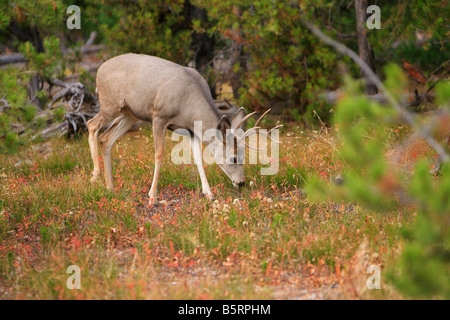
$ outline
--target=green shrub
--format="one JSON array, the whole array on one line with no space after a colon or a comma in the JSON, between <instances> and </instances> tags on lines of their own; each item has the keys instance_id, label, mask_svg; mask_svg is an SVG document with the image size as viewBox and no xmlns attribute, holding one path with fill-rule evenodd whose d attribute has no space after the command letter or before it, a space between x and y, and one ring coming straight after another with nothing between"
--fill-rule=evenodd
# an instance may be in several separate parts
<instances>
[{"instance_id":1,"label":"green shrub","mask_svg":"<svg viewBox=\"0 0 450 320\"><path fill-rule=\"evenodd\" d=\"M118 21L113 25L103 24L101 30L110 46L118 53L134 52L158 56L167 59L183 64L187 64L194 54L189 50L191 42L191 29L184 12L184 0L139 0L136 4L132 5L125 3L108 2L110 5L111 14Z\"/></svg>"},{"instance_id":2,"label":"green shrub","mask_svg":"<svg viewBox=\"0 0 450 320\"><path fill-rule=\"evenodd\" d=\"M386 157L387 152L390 147L389 132L400 119L391 109L371 102L357 89L352 81L348 81L347 86L348 95L337 104L334 124L339 133L340 140L339 153L347 166L343 174L343 183L327 185L322 179L313 177L307 182L307 191L311 200L320 200L331 198L335 200L356 201L358 205L366 210L374 210L383 214L388 211L392 211L401 206L411 206L417 215L413 223L403 235L404 241L403 250L398 260L398 267L390 271L390 279L405 295L420 298L450 298L450 215L450 165L442 162L439 176L435 177L429 172L435 161L430 152L424 152L425 158L417 160L414 171L410 174L392 164ZM446 142L449 134L448 124L445 128L445 119L450 117L449 99L450 91L450 82L438 84L436 91L438 95L437 102L442 113L437 120L444 122L444 134L438 133ZM386 86L392 90L394 95L402 92L405 82L400 67L390 65L385 71L387 75ZM427 119L421 119L425 124Z\"/></svg>"},{"instance_id":3,"label":"green shrub","mask_svg":"<svg viewBox=\"0 0 450 320\"><path fill-rule=\"evenodd\" d=\"M3 83L0 87L0 97L4 97L4 102L0 107L2 110L0 113L0 152L13 151L17 146L18 141L17 132L13 132L11 126L13 124L19 125L28 123L33 120L36 113L35 107L29 104L28 97L28 93L26 89L26 84L29 80L29 75L21 70L10 68L6 69L0 71L0 83Z\"/></svg>"},{"instance_id":4,"label":"green shrub","mask_svg":"<svg viewBox=\"0 0 450 320\"><path fill-rule=\"evenodd\" d=\"M54 78L64 78L64 69L62 66L63 56L60 47L60 39L52 35L51 37L45 38L43 42L44 52L40 53L36 49L30 42L25 42L20 45L19 49L27 60L29 70L32 71L39 72L44 79L52 80Z\"/></svg>"},{"instance_id":5,"label":"green shrub","mask_svg":"<svg viewBox=\"0 0 450 320\"><path fill-rule=\"evenodd\" d=\"M239 0L215 1L197 1L193 3L206 7L212 26L209 30L223 41L225 45L236 42L242 45L245 64L240 62L234 66L234 71L240 78L241 84L239 104L256 109L264 109L281 100L287 108L297 108L300 114L307 114L307 118L311 121L314 109L324 119L328 119L330 106L318 98L320 91L335 86L339 78L335 71L337 66L337 55L330 48L319 43L315 37L302 26L299 19L302 14L313 15L318 19L324 12L328 12L330 4L326 1L307 1L299 8L287 2L259 1L253 3Z\"/></svg>"}]
</instances>

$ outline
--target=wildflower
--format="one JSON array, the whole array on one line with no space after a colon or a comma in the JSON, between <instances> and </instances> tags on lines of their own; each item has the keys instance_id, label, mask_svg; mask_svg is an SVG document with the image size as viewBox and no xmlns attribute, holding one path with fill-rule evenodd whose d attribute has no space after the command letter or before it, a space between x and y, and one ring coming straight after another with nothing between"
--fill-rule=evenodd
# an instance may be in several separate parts
<instances>
[{"instance_id":1,"label":"wildflower","mask_svg":"<svg viewBox=\"0 0 450 320\"><path fill-rule=\"evenodd\" d=\"M282 209L284 207L283 203L276 203L275 205L275 209L276 208Z\"/></svg>"},{"instance_id":2,"label":"wildflower","mask_svg":"<svg viewBox=\"0 0 450 320\"><path fill-rule=\"evenodd\" d=\"M263 202L270 203L268 204L273 203L273 200L271 198L265 197L263 198Z\"/></svg>"},{"instance_id":3,"label":"wildflower","mask_svg":"<svg viewBox=\"0 0 450 320\"><path fill-rule=\"evenodd\" d=\"M216 214L220 212L220 202L219 200L215 200L213 203L212 210L213 208L213 214Z\"/></svg>"}]
</instances>

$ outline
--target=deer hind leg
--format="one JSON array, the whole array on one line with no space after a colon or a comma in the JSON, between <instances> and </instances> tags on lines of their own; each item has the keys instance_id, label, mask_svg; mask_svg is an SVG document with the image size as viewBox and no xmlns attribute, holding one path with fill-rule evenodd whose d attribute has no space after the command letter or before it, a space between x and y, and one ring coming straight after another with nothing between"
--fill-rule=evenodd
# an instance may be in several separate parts
<instances>
[{"instance_id":1,"label":"deer hind leg","mask_svg":"<svg viewBox=\"0 0 450 320\"><path fill-rule=\"evenodd\" d=\"M107 129L100 137L100 143L102 150L104 164L105 176L106 185L108 190L113 190L113 179L111 159L111 149L115 142L129 130L137 120L130 115L123 113L119 117L114 120Z\"/></svg>"},{"instance_id":2,"label":"deer hind leg","mask_svg":"<svg viewBox=\"0 0 450 320\"><path fill-rule=\"evenodd\" d=\"M149 203L152 204L157 201L157 188L160 170L163 159L164 152L165 138L165 124L163 120L156 117L153 121L153 134L155 150L155 166L152 184L149 193Z\"/></svg>"},{"instance_id":3,"label":"deer hind leg","mask_svg":"<svg viewBox=\"0 0 450 320\"><path fill-rule=\"evenodd\" d=\"M100 164L98 148L98 136L100 129L110 121L113 119L107 116L106 116L100 111L95 117L91 119L87 122L87 126L89 133L89 143L91 155L93 161L94 167L92 174L91 182L94 182L98 177L100 173Z\"/></svg>"}]
</instances>

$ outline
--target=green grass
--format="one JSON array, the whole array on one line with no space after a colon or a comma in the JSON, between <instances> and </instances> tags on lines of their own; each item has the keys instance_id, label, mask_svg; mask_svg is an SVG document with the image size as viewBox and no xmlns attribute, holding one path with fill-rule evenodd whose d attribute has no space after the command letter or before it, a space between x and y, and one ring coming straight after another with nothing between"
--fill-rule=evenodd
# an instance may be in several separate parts
<instances>
[{"instance_id":1,"label":"green grass","mask_svg":"<svg viewBox=\"0 0 450 320\"><path fill-rule=\"evenodd\" d=\"M335 150L331 133L294 131L290 136L281 135L283 144L280 148L280 170L275 176L259 176L261 165L245 165L247 188L237 190L217 165L209 165L206 170L216 201L210 201L200 194L201 185L195 165L176 165L170 162L170 151L173 144L168 137L159 188L160 198L166 200L167 204L148 207L147 194L153 174L153 145L149 128L124 135L113 148L113 166L116 190L110 192L105 188L103 178L94 184L89 183L92 165L86 136L79 140L51 139L48 153L38 153L39 148L23 148L13 155L0 155L0 298L19 299L89 299L105 298L124 299L196 299L203 298L226 299L247 299L294 298L300 292L319 289L326 298L398 298L398 294L391 289L378 293L364 289L367 276L363 266L373 264L390 265L395 260L400 249L400 231L407 229L412 218L407 208L381 215L363 211L354 203L312 203L300 192L310 174L318 174L328 181L344 169ZM81 268L82 290L69 290L65 285L68 275L65 269L73 263ZM369 244L363 261L355 259L355 253L366 238ZM356 275L353 271L359 263L362 270Z\"/></svg>"}]
</instances>

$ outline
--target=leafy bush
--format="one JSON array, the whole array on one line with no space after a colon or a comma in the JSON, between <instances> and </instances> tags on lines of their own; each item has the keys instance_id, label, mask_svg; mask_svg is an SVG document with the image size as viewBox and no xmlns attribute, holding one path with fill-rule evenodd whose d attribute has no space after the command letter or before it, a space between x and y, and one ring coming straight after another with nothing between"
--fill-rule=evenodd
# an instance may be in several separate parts
<instances>
[{"instance_id":1,"label":"leafy bush","mask_svg":"<svg viewBox=\"0 0 450 320\"><path fill-rule=\"evenodd\" d=\"M220 1L198 1L194 3L205 7L212 22L211 32L218 35L227 43L237 42L242 45L245 64L236 64L233 71L241 75L240 104L257 109L264 109L278 101L282 101L288 108L297 108L302 114L306 112L310 120L315 109L321 117L328 118L330 106L317 98L319 91L328 88L333 88L337 83L338 77L335 71L337 59L336 54L328 47L324 46L302 26L299 19L302 14L313 15L317 18L327 11L330 4L325 1L303 1L300 8L287 2L259 1L252 3L238 0Z\"/></svg>"},{"instance_id":2,"label":"leafy bush","mask_svg":"<svg viewBox=\"0 0 450 320\"><path fill-rule=\"evenodd\" d=\"M1 112L0 113L0 152L4 151L11 152L15 150L19 143L26 143L32 135L36 133L34 129L42 129L46 124L45 119L41 118L35 119L38 110L36 106L32 104L34 99L39 99L42 106L45 106L48 98L48 92L44 90L37 91L36 96L29 97L29 93L27 87L33 73L39 72L43 78L50 81L56 77L63 77L64 67L64 60L62 57L59 38L55 37L44 38L43 46L45 51L39 54L30 42L25 42L20 45L20 50L27 60L27 71L15 68L11 68L0 70L0 78L2 85L0 88L0 97L3 97L3 107L0 103Z\"/></svg>"},{"instance_id":3,"label":"leafy bush","mask_svg":"<svg viewBox=\"0 0 450 320\"><path fill-rule=\"evenodd\" d=\"M313 6L305 5L301 8L285 3L274 4L270 1L260 1L253 3L242 1L203 1L199 0L187 1L178 0L162 1L153 1L139 0L135 6L129 6L124 3L106 1L104 5L95 9L103 16L97 20L101 25L101 33L108 44L116 53L135 52L159 56L186 65L194 58L193 33L208 33L216 39L216 53L236 40L243 48L244 64L236 63L232 69L232 77L241 84L239 104L254 109L262 109L281 101L284 108L296 108L300 114L307 113L310 121L315 109L323 119L328 118L330 107L317 97L320 90L337 86L338 76L335 71L337 58L331 49L322 45L300 25L299 18L302 10L318 18L327 11L332 4L327 1L315 1ZM192 6L205 8L208 16L208 23L192 16L189 11ZM214 83L216 75L209 69L201 69L209 83ZM103 18L106 14L110 19Z\"/></svg>"},{"instance_id":4,"label":"leafy bush","mask_svg":"<svg viewBox=\"0 0 450 320\"><path fill-rule=\"evenodd\" d=\"M28 64L28 68L30 71L39 72L44 79L52 80L54 78L62 78L64 75L64 62L60 46L60 39L52 35L51 37L45 38L43 42L44 52L41 53L37 52L35 47L29 42L22 43L19 48L19 49L27 60Z\"/></svg>"},{"instance_id":5,"label":"leafy bush","mask_svg":"<svg viewBox=\"0 0 450 320\"><path fill-rule=\"evenodd\" d=\"M450 59L450 44L447 42L441 44L435 39L430 39L430 41L425 42L423 45L419 46L413 41L402 43L394 53L394 60L399 63L405 60L410 63L419 67L423 70L428 70L430 73L444 63L448 63Z\"/></svg>"},{"instance_id":6,"label":"leafy bush","mask_svg":"<svg viewBox=\"0 0 450 320\"><path fill-rule=\"evenodd\" d=\"M29 80L29 75L20 70L9 68L8 69L0 70L0 83L3 83L0 87L0 97L4 97L3 106L0 102L0 152L13 152L17 146L18 140L18 130L22 130L17 126L15 130L11 130L11 125L18 123L28 123L34 118L36 111L35 107L30 105L26 88L26 84Z\"/></svg>"},{"instance_id":7,"label":"leafy bush","mask_svg":"<svg viewBox=\"0 0 450 320\"><path fill-rule=\"evenodd\" d=\"M191 29L184 13L184 0L140 0L134 5L129 5L126 3L115 4L110 6L111 14L118 21L113 25L108 25L104 23L101 29L105 36L109 45L119 53L135 52L157 56L174 61L178 63L185 64L190 61L192 54L189 49L191 42Z\"/></svg>"}]
</instances>

